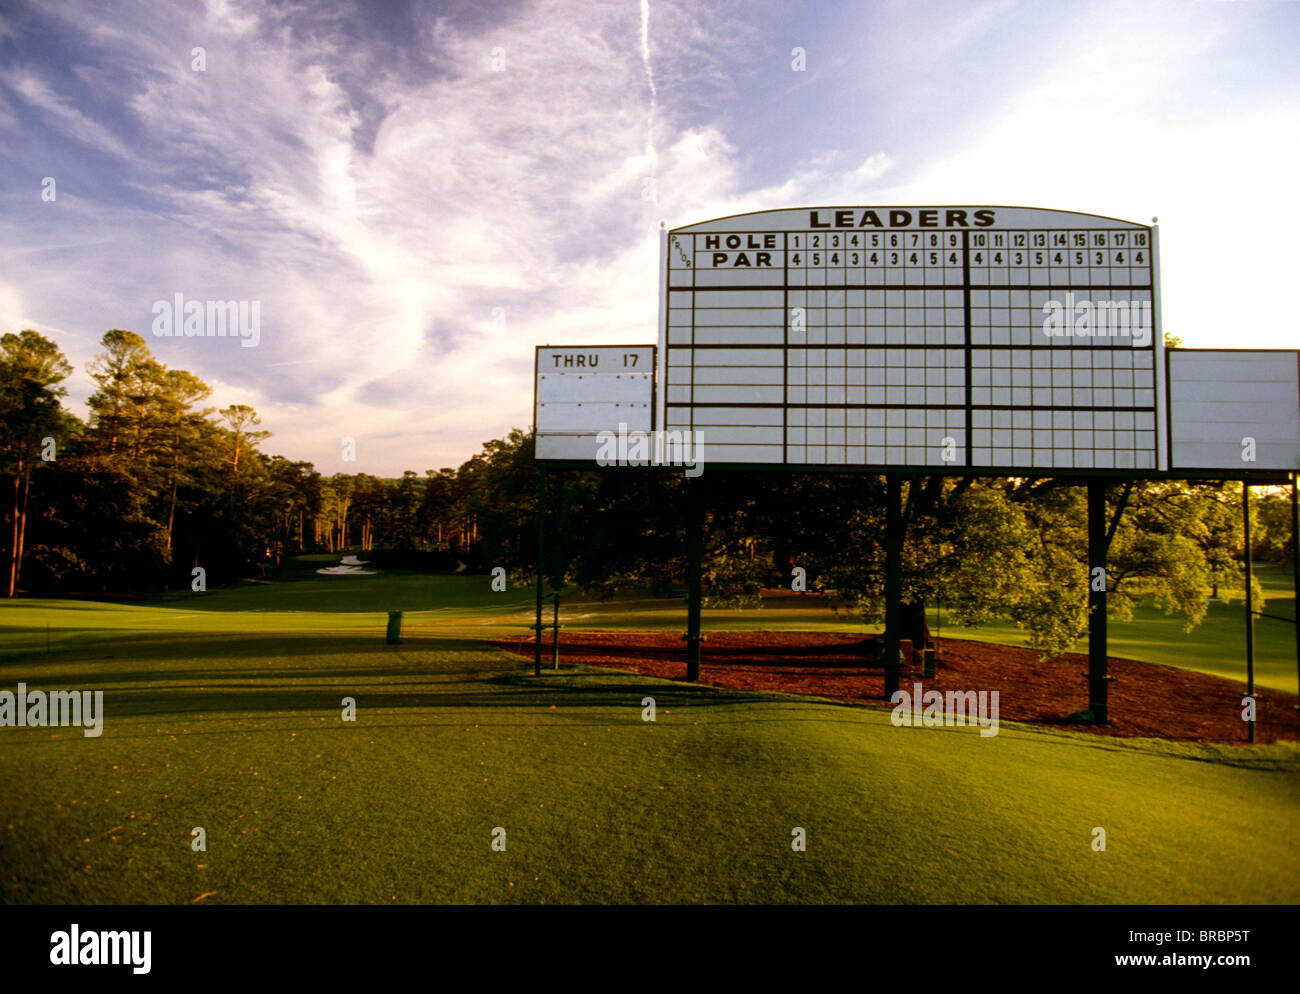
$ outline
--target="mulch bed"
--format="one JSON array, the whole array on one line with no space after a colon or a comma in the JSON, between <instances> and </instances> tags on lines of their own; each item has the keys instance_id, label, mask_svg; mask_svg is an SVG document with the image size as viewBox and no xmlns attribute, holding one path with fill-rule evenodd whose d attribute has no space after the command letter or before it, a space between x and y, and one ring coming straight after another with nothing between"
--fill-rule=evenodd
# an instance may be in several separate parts
<instances>
[{"instance_id":1,"label":"mulch bed","mask_svg":"<svg viewBox=\"0 0 1300 994\"><path fill-rule=\"evenodd\" d=\"M1114 736L1245 744L1248 726L1240 719L1245 683L1169 667L1110 657L1109 725L1066 724L1065 716L1088 709L1087 658L1077 653L1042 662L1034 650L944 638L935 678L922 681L919 666L903 671L902 688L911 693L916 682L926 690L998 690L1000 720L1056 726ZM705 636L699 683L727 689L805 694L865 705L891 707L883 698L883 670L864 662L868 640L856 635L810 632L720 632ZM626 670L656 677L684 680L685 650L680 632L565 632L561 638L561 661ZM1257 689L1257 742L1296 740L1300 724L1296 695ZM534 651L531 635L493 643L530 659ZM549 641L543 654L546 666L550 661Z\"/></svg>"}]
</instances>

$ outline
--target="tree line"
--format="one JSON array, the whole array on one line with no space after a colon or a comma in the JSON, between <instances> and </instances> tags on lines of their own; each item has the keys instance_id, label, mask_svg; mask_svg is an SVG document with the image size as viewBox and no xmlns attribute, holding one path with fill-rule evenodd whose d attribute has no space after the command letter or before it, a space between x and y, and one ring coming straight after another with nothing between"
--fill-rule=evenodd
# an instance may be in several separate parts
<instances>
[{"instance_id":1,"label":"tree line","mask_svg":"<svg viewBox=\"0 0 1300 994\"><path fill-rule=\"evenodd\" d=\"M239 403L219 409L203 405L212 391L197 375L159 363L139 334L116 328L105 333L88 371L95 383L84 422L62 406L71 366L54 343L32 330L0 336L0 470L12 486L4 509L5 593L123 593L190 587L196 566L210 585L275 572L289 555L351 549L441 553L441 561L473 555L478 541L473 484L479 456L458 470L427 471L423 479L411 470L395 481L361 473L324 476L309 462L263 452L267 432L254 408Z\"/></svg>"},{"instance_id":2,"label":"tree line","mask_svg":"<svg viewBox=\"0 0 1300 994\"><path fill-rule=\"evenodd\" d=\"M707 515L704 575L708 603L740 607L754 603L763 587L790 586L797 570L839 607L874 622L883 616L885 479L871 474L706 473L696 480L639 467L550 474L542 491L530 434L517 430L490 442L462 465L387 479L360 473L323 476L309 463L265 453L259 416L247 405L204 407L210 390L196 375L158 363L138 334L112 329L88 369L96 384L85 423L61 407L70 366L55 345L32 330L0 337L0 456L14 496L5 503L9 593L138 592L189 586L196 566L210 584L276 574L294 554L361 550L384 566L433 569L505 567L516 584L538 571L538 500L546 504L541 568L550 584L610 594L629 587L681 592L689 485L697 488ZM1066 478L1035 479L916 476L904 481L904 635L920 645L928 642L927 607L941 600L958 623L977 624L1000 617L1019 624L1043 651L1061 651L1087 628L1086 500L1082 487ZM1210 596L1240 589L1242 578L1240 484L1136 480L1109 552L1108 604L1122 618L1145 597L1194 625L1204 616ZM1252 546L1260 559L1290 561L1290 500L1277 492L1260 494L1254 503ZM1109 489L1113 508L1119 502L1122 480Z\"/></svg>"}]
</instances>

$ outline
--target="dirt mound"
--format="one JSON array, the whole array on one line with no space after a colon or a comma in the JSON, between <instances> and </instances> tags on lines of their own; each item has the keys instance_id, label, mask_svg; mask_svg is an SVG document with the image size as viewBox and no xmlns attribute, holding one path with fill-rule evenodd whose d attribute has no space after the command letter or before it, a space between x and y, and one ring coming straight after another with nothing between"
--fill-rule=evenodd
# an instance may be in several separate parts
<instances>
[{"instance_id":1,"label":"dirt mound","mask_svg":"<svg viewBox=\"0 0 1300 994\"><path fill-rule=\"evenodd\" d=\"M1247 727L1241 718L1244 683L1173 668L1111 657L1108 726L1066 725L1066 716L1088 709L1087 658L1076 653L1040 663L1034 650L943 638L936 678L922 681L919 668L904 670L902 687L910 693L917 682L926 690L998 690L1000 719L1057 726L1115 736L1150 737L1199 742L1246 743ZM883 671L867 661L869 639L854 635L812 632L725 632L708 634L703 646L700 683L721 688L806 694L872 706L891 707L883 699ZM680 632L567 632L561 638L561 662L610 667L662 678L685 679L685 649ZM1257 689L1257 741L1296 740L1300 724L1296 695ZM531 636L497 641L498 646L531 659L534 653ZM544 658L549 666L550 644L544 646Z\"/></svg>"}]
</instances>

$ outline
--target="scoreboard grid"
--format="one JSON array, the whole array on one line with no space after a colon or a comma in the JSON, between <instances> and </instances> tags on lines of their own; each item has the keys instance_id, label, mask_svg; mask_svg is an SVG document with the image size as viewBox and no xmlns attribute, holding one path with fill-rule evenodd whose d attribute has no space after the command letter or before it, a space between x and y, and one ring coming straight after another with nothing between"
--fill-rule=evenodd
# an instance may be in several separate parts
<instances>
[{"instance_id":1,"label":"scoreboard grid","mask_svg":"<svg viewBox=\"0 0 1300 994\"><path fill-rule=\"evenodd\" d=\"M1155 229L1069 212L1009 210L1015 214L1048 215L1058 223L1087 218L1094 226L868 231L764 228L763 221L785 212L716 221L668 232L665 240L664 427L702 432L715 462L808 465L1157 470L1165 441L1157 433L1162 367L1156 306ZM1044 304L1067 295L1130 316L1144 342L1129 336L1048 336L1043 332Z\"/></svg>"}]
</instances>

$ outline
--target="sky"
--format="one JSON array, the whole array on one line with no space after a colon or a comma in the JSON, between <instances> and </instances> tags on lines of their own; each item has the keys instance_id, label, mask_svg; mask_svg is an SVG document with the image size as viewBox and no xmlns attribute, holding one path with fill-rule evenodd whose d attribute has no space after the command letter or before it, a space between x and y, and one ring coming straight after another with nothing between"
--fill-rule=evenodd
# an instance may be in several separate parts
<instances>
[{"instance_id":1,"label":"sky","mask_svg":"<svg viewBox=\"0 0 1300 994\"><path fill-rule=\"evenodd\" d=\"M653 344L657 337L659 230L744 211L823 205L1018 205L1097 213L1143 223L1159 217L1164 329L1191 347L1300 348L1300 323L1282 297L1295 285L1300 225L1300 2L668 2L664 0L373 2L0 2L0 333L32 328L55 341L73 365L68 403L81 417L94 384L87 370L107 329L135 330L164 364L193 372L213 388L213 405L250 404L273 434L262 450L313 462L318 470L391 476L460 465L490 440L531 425L535 345ZM157 336L159 313L181 293L182 301L243 300L259 324L248 338Z\"/></svg>"}]
</instances>

